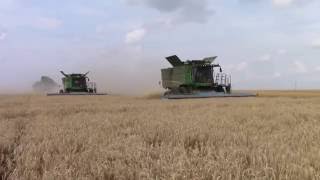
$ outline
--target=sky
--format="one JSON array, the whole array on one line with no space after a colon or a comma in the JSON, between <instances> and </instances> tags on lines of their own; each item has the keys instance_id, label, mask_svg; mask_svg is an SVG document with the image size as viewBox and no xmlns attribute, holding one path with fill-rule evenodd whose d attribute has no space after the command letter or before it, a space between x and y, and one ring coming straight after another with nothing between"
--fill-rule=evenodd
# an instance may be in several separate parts
<instances>
[{"instance_id":1,"label":"sky","mask_svg":"<svg viewBox=\"0 0 320 180\"><path fill-rule=\"evenodd\" d=\"M89 76L97 82L100 91L123 93L146 93L163 89L158 85L161 79L160 68L171 67L164 57L176 54L182 59L200 59L211 56L218 56L217 60L222 66L226 72L232 75L234 89L292 89L296 86L301 89L311 89L320 88L320 1L312 0L177 0L69 0L62 1L52 0L0 0L0 93L15 92L26 92L31 91L33 83L39 80L42 75L48 75L61 84L61 75L58 71L63 70L67 73L90 72Z\"/></svg>"}]
</instances>

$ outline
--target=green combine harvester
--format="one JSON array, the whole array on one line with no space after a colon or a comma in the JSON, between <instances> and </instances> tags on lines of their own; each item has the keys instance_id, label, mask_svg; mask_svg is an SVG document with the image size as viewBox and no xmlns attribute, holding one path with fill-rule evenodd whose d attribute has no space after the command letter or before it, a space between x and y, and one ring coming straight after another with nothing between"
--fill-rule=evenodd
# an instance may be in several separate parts
<instances>
[{"instance_id":1,"label":"green combine harvester","mask_svg":"<svg viewBox=\"0 0 320 180\"><path fill-rule=\"evenodd\" d=\"M97 89L96 84L95 82L90 82L90 80L87 76L89 72L88 72L84 74L67 74L62 71L60 71L63 76L62 81L63 85L63 89L60 89L59 93L51 93L47 94L48 96L67 95L107 95L104 93L97 93Z\"/></svg>"},{"instance_id":2,"label":"green combine harvester","mask_svg":"<svg viewBox=\"0 0 320 180\"><path fill-rule=\"evenodd\" d=\"M168 89L163 96L163 98L172 99L198 98L219 97L250 97L255 96L254 94L242 93L232 93L231 76L223 72L222 67L218 64L214 62L218 56L205 58L201 60L188 60L184 62L180 60L178 56L174 55L166 58L173 67L171 68L161 69L162 83L163 88Z\"/></svg>"}]
</instances>

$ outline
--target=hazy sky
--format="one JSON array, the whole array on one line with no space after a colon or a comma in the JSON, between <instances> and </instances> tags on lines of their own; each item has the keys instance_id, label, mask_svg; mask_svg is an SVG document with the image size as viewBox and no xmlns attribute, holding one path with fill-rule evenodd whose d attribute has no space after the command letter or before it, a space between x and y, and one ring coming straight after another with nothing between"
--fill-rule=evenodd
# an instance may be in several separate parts
<instances>
[{"instance_id":1,"label":"hazy sky","mask_svg":"<svg viewBox=\"0 0 320 180\"><path fill-rule=\"evenodd\" d=\"M215 55L219 56L218 60L225 70L233 75L234 87L247 89L252 88L293 88L295 80L300 88L320 88L320 1L314 0L165 0L16 0L0 0L0 92L30 90L32 83L40 79L40 75L48 75L60 83L60 70L67 72L82 72L91 71L91 78L96 80L102 91L137 92L144 93L150 91L161 89L158 84L160 77L160 68L170 66L163 58L173 54L179 55L182 59L197 59Z\"/></svg>"}]
</instances>

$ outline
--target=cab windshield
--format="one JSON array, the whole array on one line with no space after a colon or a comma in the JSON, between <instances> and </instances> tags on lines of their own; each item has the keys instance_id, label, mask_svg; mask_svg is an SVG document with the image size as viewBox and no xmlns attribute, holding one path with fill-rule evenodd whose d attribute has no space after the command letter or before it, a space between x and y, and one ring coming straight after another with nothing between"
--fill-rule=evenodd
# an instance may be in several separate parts
<instances>
[{"instance_id":1,"label":"cab windshield","mask_svg":"<svg viewBox=\"0 0 320 180\"><path fill-rule=\"evenodd\" d=\"M193 77L195 82L202 83L212 83L214 82L213 77L213 67L211 66L198 66L193 68Z\"/></svg>"},{"instance_id":2,"label":"cab windshield","mask_svg":"<svg viewBox=\"0 0 320 180\"><path fill-rule=\"evenodd\" d=\"M73 87L85 88L86 86L86 78L82 77L78 77L80 78L74 78L73 83Z\"/></svg>"}]
</instances>

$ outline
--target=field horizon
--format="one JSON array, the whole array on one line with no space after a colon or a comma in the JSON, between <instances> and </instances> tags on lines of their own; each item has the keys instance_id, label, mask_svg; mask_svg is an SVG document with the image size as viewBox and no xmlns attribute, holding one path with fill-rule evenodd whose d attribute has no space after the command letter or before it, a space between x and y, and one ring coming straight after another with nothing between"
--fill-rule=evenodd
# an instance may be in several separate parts
<instances>
[{"instance_id":1,"label":"field horizon","mask_svg":"<svg viewBox=\"0 0 320 180\"><path fill-rule=\"evenodd\" d=\"M320 89L299 89L295 90L291 89L235 89L232 91L237 92L242 92L261 93L274 93L280 96L282 95L284 95L280 93L296 93L302 95L302 93L320 93ZM148 96L146 95L153 94L161 94L165 92L165 90L151 90L143 92L131 94L129 93L130 92L121 94L122 93L116 93L111 91L109 92L105 92L106 93L109 95L118 96L128 96L135 97L133 96L139 97ZM0 92L0 96L12 96L31 95L38 95L36 96L46 95L46 93L39 93L31 91L29 92ZM104 93L104 92L100 92L100 93Z\"/></svg>"}]
</instances>

